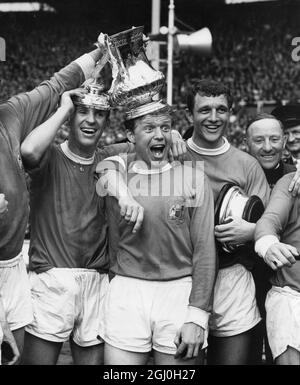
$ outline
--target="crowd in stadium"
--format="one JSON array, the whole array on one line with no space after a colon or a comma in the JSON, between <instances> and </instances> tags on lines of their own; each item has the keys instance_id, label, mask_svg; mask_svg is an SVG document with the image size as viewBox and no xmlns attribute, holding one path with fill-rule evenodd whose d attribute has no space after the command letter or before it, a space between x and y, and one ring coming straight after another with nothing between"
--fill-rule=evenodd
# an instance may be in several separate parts
<instances>
[{"instance_id":1,"label":"crowd in stadium","mask_svg":"<svg viewBox=\"0 0 300 385\"><path fill-rule=\"evenodd\" d=\"M300 93L298 88L300 73L300 62L294 62L291 57L292 47L292 38L297 35L297 14L299 7L294 4L287 6L271 6L258 12L255 7L232 7L222 10L222 17L214 9L203 11L193 16L189 15L188 21L196 30L208 25L213 35L213 51L211 57L201 57L190 54L180 53L180 57L175 57L174 80L174 103L177 108L175 126L182 134L190 124L182 107L186 105L186 95L192 80L201 77L223 81L234 90L234 110L236 118L232 122L228 135L231 141L239 147L241 143L241 138L249 117L243 113L243 106L261 100L273 101L278 104L284 101L294 101L300 99ZM91 44L99 28L108 33L114 33L118 30L130 27L129 25L115 25L108 20L86 19L74 18L62 19L56 14L15 15L0 15L1 25L1 32L5 37L7 45L7 62L0 67L1 78L0 101L23 90L29 90L75 56L82 53L87 44ZM112 114L110 125L102 142L107 144L124 139L123 128L120 124L119 111ZM66 136L62 130L62 137Z\"/></svg>"},{"instance_id":2,"label":"crowd in stadium","mask_svg":"<svg viewBox=\"0 0 300 385\"><path fill-rule=\"evenodd\" d=\"M214 47L210 58L175 52L174 63L173 107L166 103L166 79L162 72L151 67L144 54L145 37L143 27L128 28L128 21L112 23L114 11L102 15L102 23L87 14L44 13L0 15L7 52L7 61L1 66L0 129L0 365L56 365L65 342L69 344L73 363L77 365L260 365L300 365L300 239L300 95L297 88L300 65L292 55L292 40L297 32L297 4L292 2L270 6L222 8L203 7L199 15L187 6L188 24L176 18L180 25L208 26L213 34ZM24 253L24 237L29 228L28 261Z\"/></svg>"}]
</instances>

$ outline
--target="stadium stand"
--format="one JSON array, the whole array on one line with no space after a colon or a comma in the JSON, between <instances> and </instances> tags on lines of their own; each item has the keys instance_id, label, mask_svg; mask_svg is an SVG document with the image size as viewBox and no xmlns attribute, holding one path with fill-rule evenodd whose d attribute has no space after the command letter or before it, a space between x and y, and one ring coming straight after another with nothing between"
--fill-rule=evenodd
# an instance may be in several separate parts
<instances>
[{"instance_id":1,"label":"stadium stand","mask_svg":"<svg viewBox=\"0 0 300 385\"><path fill-rule=\"evenodd\" d=\"M208 77L223 81L232 87L234 97L234 112L228 134L232 143L241 147L243 131L248 119L264 104L264 108L268 110L268 104L273 105L300 99L300 91L298 86L300 78L300 62L293 61L291 55L293 48L291 44L292 38L299 35L298 20L300 9L300 2L269 2L261 4L205 7L197 8L197 1L190 3L194 8L184 7L180 2L178 12L181 18L197 29L208 25L213 35L213 53L208 59L189 54L182 54L174 59L174 83L175 127L183 134L190 125L185 112L185 101L187 90L194 78ZM111 34L131 26L132 18L132 10L127 10L129 16L121 18L115 8L99 16L81 15L75 12L50 14L39 13L29 14L0 14L0 35L5 38L7 47L7 60L0 65L1 86L0 91L0 100L6 99L11 95L32 88L70 60L89 49L100 30ZM111 116L111 122L102 142L107 144L124 139L121 111L114 111ZM137 24L145 24L149 31L149 16L139 8L136 14ZM67 136L67 127L63 127L57 140L61 140Z\"/></svg>"}]
</instances>

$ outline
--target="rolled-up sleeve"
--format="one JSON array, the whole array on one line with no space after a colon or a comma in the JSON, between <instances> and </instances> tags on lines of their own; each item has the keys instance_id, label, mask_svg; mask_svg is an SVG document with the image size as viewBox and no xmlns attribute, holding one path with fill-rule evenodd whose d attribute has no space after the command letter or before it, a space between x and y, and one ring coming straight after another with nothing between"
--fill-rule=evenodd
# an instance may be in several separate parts
<instances>
[{"instance_id":1,"label":"rolled-up sleeve","mask_svg":"<svg viewBox=\"0 0 300 385\"><path fill-rule=\"evenodd\" d=\"M263 215L257 223L255 230L255 249L261 257L264 257L268 247L272 244L278 242L279 238L288 222L291 209L295 199L289 191L288 188L294 174L288 174L280 179L274 187L269 203Z\"/></svg>"}]
</instances>

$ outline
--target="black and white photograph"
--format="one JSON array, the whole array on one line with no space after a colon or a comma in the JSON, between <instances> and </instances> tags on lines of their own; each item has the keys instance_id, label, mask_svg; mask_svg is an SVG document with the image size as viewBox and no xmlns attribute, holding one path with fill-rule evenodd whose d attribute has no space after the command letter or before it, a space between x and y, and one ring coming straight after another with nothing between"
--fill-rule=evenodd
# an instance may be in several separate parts
<instances>
[{"instance_id":1,"label":"black and white photograph","mask_svg":"<svg viewBox=\"0 0 300 385\"><path fill-rule=\"evenodd\" d=\"M42 2L0 0L0 366L94 366L100 381L113 380L131 382L201 380L200 366L265 366L300 365L300 0L46 0Z\"/></svg>"}]
</instances>

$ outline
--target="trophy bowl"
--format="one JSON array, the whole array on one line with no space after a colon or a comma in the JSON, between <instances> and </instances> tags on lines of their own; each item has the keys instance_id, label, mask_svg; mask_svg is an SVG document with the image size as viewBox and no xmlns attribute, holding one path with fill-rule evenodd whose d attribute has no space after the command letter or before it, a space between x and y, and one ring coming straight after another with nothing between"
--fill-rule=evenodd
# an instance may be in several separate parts
<instances>
[{"instance_id":1,"label":"trophy bowl","mask_svg":"<svg viewBox=\"0 0 300 385\"><path fill-rule=\"evenodd\" d=\"M228 183L223 186L217 199L215 207L215 225L219 225L227 223L232 216L240 217L248 222L255 223L260 219L264 211L264 206L260 198L257 195L247 196L241 188L231 183ZM233 244L226 242L222 243L222 249L229 254L235 251L240 247L245 245L243 244Z\"/></svg>"},{"instance_id":2,"label":"trophy bowl","mask_svg":"<svg viewBox=\"0 0 300 385\"><path fill-rule=\"evenodd\" d=\"M163 73L154 69L151 65L145 53L143 42L143 27L139 26L119 33L111 36L107 40L107 48L112 66L113 81L110 90L108 91L113 106L125 106L128 108L133 108L143 104L152 102L153 96L159 93L164 85L165 79Z\"/></svg>"}]
</instances>

